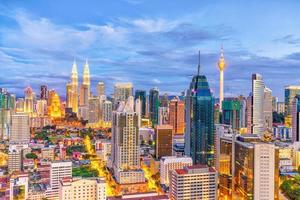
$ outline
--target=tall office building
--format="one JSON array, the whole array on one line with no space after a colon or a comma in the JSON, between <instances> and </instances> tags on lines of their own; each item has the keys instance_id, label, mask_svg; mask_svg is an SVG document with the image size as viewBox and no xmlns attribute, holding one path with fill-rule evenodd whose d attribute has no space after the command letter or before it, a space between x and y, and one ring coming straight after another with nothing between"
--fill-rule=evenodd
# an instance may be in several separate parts
<instances>
[{"instance_id":1,"label":"tall office building","mask_svg":"<svg viewBox=\"0 0 300 200\"><path fill-rule=\"evenodd\" d=\"M96 178L74 178L72 179L68 178L64 178L60 180L59 195L59 199L62 200L80 200L84 199L91 200L106 200L106 184L104 179Z\"/></svg>"},{"instance_id":2,"label":"tall office building","mask_svg":"<svg viewBox=\"0 0 300 200\"><path fill-rule=\"evenodd\" d=\"M169 98L167 93L164 93L160 98L160 106L163 107L168 107L169 105L169 99L167 98Z\"/></svg>"},{"instance_id":3,"label":"tall office building","mask_svg":"<svg viewBox=\"0 0 300 200\"><path fill-rule=\"evenodd\" d=\"M176 97L170 101L169 106L169 123L172 127L173 125L173 130L175 134L184 134L185 124L185 108L184 101L182 101L178 98L180 97Z\"/></svg>"},{"instance_id":4,"label":"tall office building","mask_svg":"<svg viewBox=\"0 0 300 200\"><path fill-rule=\"evenodd\" d=\"M150 90L149 95L149 109L150 119L154 128L158 123L158 112L160 104L159 99L159 92L158 88L154 88Z\"/></svg>"},{"instance_id":5,"label":"tall office building","mask_svg":"<svg viewBox=\"0 0 300 200\"><path fill-rule=\"evenodd\" d=\"M60 98L57 92L53 90L52 90L49 96L48 100L50 103L50 105L48 107L48 115L53 119L58 119L62 117L63 115L62 111L61 110L61 103Z\"/></svg>"},{"instance_id":6,"label":"tall office building","mask_svg":"<svg viewBox=\"0 0 300 200\"><path fill-rule=\"evenodd\" d=\"M242 123L241 117L242 119L241 102L237 99L226 99L222 101L222 110L223 108L222 115L222 123L224 124L231 125L233 129L239 129L242 127Z\"/></svg>"},{"instance_id":7,"label":"tall office building","mask_svg":"<svg viewBox=\"0 0 300 200\"><path fill-rule=\"evenodd\" d=\"M105 85L103 81L99 81L101 82L98 82L97 87L97 94L99 97L103 95L105 95Z\"/></svg>"},{"instance_id":8,"label":"tall office building","mask_svg":"<svg viewBox=\"0 0 300 200\"><path fill-rule=\"evenodd\" d=\"M12 124L10 138L10 142L15 142L17 143L22 142L29 143L30 139L30 132L29 119L29 115L25 113L15 113L17 114L13 114L11 120L12 120Z\"/></svg>"},{"instance_id":9,"label":"tall office building","mask_svg":"<svg viewBox=\"0 0 300 200\"><path fill-rule=\"evenodd\" d=\"M72 112L77 114L78 110L78 78L77 65L75 61L74 62L72 67L71 78L71 82L67 84L67 95L68 99L67 101L70 105L67 107L72 108Z\"/></svg>"},{"instance_id":10,"label":"tall office building","mask_svg":"<svg viewBox=\"0 0 300 200\"><path fill-rule=\"evenodd\" d=\"M86 62L84 66L83 77L83 81L80 87L80 92L79 105L82 106L88 106L89 102L90 92L90 80L89 65L87 59Z\"/></svg>"},{"instance_id":11,"label":"tall office building","mask_svg":"<svg viewBox=\"0 0 300 200\"><path fill-rule=\"evenodd\" d=\"M19 145L11 145L9 146L8 157L8 169L10 173L16 171L20 172L22 170L23 158L23 149L19 147L17 146Z\"/></svg>"},{"instance_id":12,"label":"tall office building","mask_svg":"<svg viewBox=\"0 0 300 200\"><path fill-rule=\"evenodd\" d=\"M160 159L160 180L161 184L168 186L169 186L169 178L171 171L177 169L181 169L185 167L186 166L192 166L193 163L191 158L186 156L181 157L171 156L165 156Z\"/></svg>"},{"instance_id":13,"label":"tall office building","mask_svg":"<svg viewBox=\"0 0 300 200\"><path fill-rule=\"evenodd\" d=\"M49 190L46 191L46 194L47 198L52 199L59 199L59 193L60 181L63 179L71 179L72 177L72 162L70 161L52 161L50 167L50 186Z\"/></svg>"},{"instance_id":14,"label":"tall office building","mask_svg":"<svg viewBox=\"0 0 300 200\"><path fill-rule=\"evenodd\" d=\"M112 102L107 100L106 99L102 105L102 121L105 123L111 123L112 121Z\"/></svg>"},{"instance_id":15,"label":"tall office building","mask_svg":"<svg viewBox=\"0 0 300 200\"><path fill-rule=\"evenodd\" d=\"M292 115L292 141L295 142L300 142L300 95L296 95L294 98L293 104Z\"/></svg>"},{"instance_id":16,"label":"tall office building","mask_svg":"<svg viewBox=\"0 0 300 200\"><path fill-rule=\"evenodd\" d=\"M155 146L156 144L155 154L156 158L160 158L164 156L172 156L173 142L173 127L169 125L157 125L155 129L156 137Z\"/></svg>"},{"instance_id":17,"label":"tall office building","mask_svg":"<svg viewBox=\"0 0 300 200\"><path fill-rule=\"evenodd\" d=\"M42 85L40 88L40 99L43 100L47 100L48 98L48 90L46 85Z\"/></svg>"},{"instance_id":18,"label":"tall office building","mask_svg":"<svg viewBox=\"0 0 300 200\"><path fill-rule=\"evenodd\" d=\"M275 110L279 113L285 113L285 102L277 102L277 110Z\"/></svg>"},{"instance_id":19,"label":"tall office building","mask_svg":"<svg viewBox=\"0 0 300 200\"><path fill-rule=\"evenodd\" d=\"M225 59L224 60L224 55L223 46L221 49L221 54L218 62L218 66L220 71L220 78L219 89L220 91L219 96L219 100L220 110L222 110L222 104L223 106L222 102L224 99L224 70L226 66Z\"/></svg>"},{"instance_id":20,"label":"tall office building","mask_svg":"<svg viewBox=\"0 0 300 200\"><path fill-rule=\"evenodd\" d=\"M15 97L11 94L9 93L5 90L0 88L0 139L8 139L9 134L11 126L11 116L14 112L15 108ZM24 107L23 104L22 106Z\"/></svg>"},{"instance_id":21,"label":"tall office building","mask_svg":"<svg viewBox=\"0 0 300 200\"><path fill-rule=\"evenodd\" d=\"M273 143L262 142L259 136L254 134L239 135L235 141L234 150L234 179L234 198L239 199L260 199L265 200L274 199L278 199L279 191L279 167L278 150Z\"/></svg>"},{"instance_id":22,"label":"tall office building","mask_svg":"<svg viewBox=\"0 0 300 200\"><path fill-rule=\"evenodd\" d=\"M89 100L88 109L89 113L88 122L91 123L98 123L100 120L100 101L99 97L91 97Z\"/></svg>"},{"instance_id":23,"label":"tall office building","mask_svg":"<svg viewBox=\"0 0 300 200\"><path fill-rule=\"evenodd\" d=\"M193 77L190 87L187 91L185 104L186 116L185 148L185 154L192 157L194 164L204 164L213 165L214 135L214 99L207 80L205 75L200 75L200 62L198 68L198 74Z\"/></svg>"},{"instance_id":24,"label":"tall office building","mask_svg":"<svg viewBox=\"0 0 300 200\"><path fill-rule=\"evenodd\" d=\"M132 83L116 83L114 87L114 104L115 108L117 108L120 102L124 101L124 102L128 100L129 97L133 95L133 87Z\"/></svg>"},{"instance_id":25,"label":"tall office building","mask_svg":"<svg viewBox=\"0 0 300 200\"><path fill-rule=\"evenodd\" d=\"M252 77L252 112L251 110L252 118L252 122L251 133L260 135L261 137L264 133L264 91L265 87L263 79L261 75L259 74L253 74Z\"/></svg>"},{"instance_id":26,"label":"tall office building","mask_svg":"<svg viewBox=\"0 0 300 200\"><path fill-rule=\"evenodd\" d=\"M72 89L72 85L70 82L66 84L66 107L68 108L72 108L72 102L73 94Z\"/></svg>"},{"instance_id":27,"label":"tall office building","mask_svg":"<svg viewBox=\"0 0 300 200\"><path fill-rule=\"evenodd\" d=\"M171 200L192 199L200 199L213 200L218 199L217 194L218 187L217 186L217 179L218 173L215 169L211 167L207 167L203 165L196 165L192 166L188 166L181 169L177 169L172 171L170 181L170 194L169 196Z\"/></svg>"},{"instance_id":28,"label":"tall office building","mask_svg":"<svg viewBox=\"0 0 300 200\"><path fill-rule=\"evenodd\" d=\"M25 97L24 112L29 114L33 113L34 106L33 99L33 92L31 87L27 87L24 92Z\"/></svg>"},{"instance_id":29,"label":"tall office building","mask_svg":"<svg viewBox=\"0 0 300 200\"><path fill-rule=\"evenodd\" d=\"M140 116L134 112L134 103L133 97L129 97L126 104L124 102L120 102L120 104L117 110L113 112L112 137L112 162L114 174L118 183L123 184L137 183L145 181L144 173L140 167L140 160L139 147L140 143L139 138Z\"/></svg>"},{"instance_id":30,"label":"tall office building","mask_svg":"<svg viewBox=\"0 0 300 200\"><path fill-rule=\"evenodd\" d=\"M169 112L168 107L159 107L158 112L158 125L162 125L170 123L169 122Z\"/></svg>"},{"instance_id":31,"label":"tall office building","mask_svg":"<svg viewBox=\"0 0 300 200\"><path fill-rule=\"evenodd\" d=\"M46 115L47 111L47 100L43 99L39 100L37 100L36 107L36 112L37 116L40 116L41 117Z\"/></svg>"},{"instance_id":32,"label":"tall office building","mask_svg":"<svg viewBox=\"0 0 300 200\"><path fill-rule=\"evenodd\" d=\"M265 86L264 93L264 102L263 106L264 122L264 130L266 130L270 132L272 132L273 120L273 101L272 90L266 87Z\"/></svg>"},{"instance_id":33,"label":"tall office building","mask_svg":"<svg viewBox=\"0 0 300 200\"><path fill-rule=\"evenodd\" d=\"M140 100L141 104L141 116L144 117L146 116L146 100L147 96L146 95L146 91L144 90L136 90L135 93L135 100L138 99Z\"/></svg>"},{"instance_id":34,"label":"tall office building","mask_svg":"<svg viewBox=\"0 0 300 200\"><path fill-rule=\"evenodd\" d=\"M289 116L292 115L292 111L293 107L292 109L293 106L292 106L294 98L296 95L300 95L300 86L299 86L290 85L285 87L285 102L284 100L285 104L285 116Z\"/></svg>"}]
</instances>

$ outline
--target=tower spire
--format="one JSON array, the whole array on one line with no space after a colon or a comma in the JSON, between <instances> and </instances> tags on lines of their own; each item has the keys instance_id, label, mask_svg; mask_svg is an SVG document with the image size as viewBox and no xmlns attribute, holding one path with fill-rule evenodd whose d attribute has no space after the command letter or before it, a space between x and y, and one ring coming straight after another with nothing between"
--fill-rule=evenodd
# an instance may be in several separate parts
<instances>
[{"instance_id":1,"label":"tower spire","mask_svg":"<svg viewBox=\"0 0 300 200\"><path fill-rule=\"evenodd\" d=\"M198 62L198 72L197 74L199 77L200 73L200 60L201 62L200 57L200 51L199 49Z\"/></svg>"}]
</instances>

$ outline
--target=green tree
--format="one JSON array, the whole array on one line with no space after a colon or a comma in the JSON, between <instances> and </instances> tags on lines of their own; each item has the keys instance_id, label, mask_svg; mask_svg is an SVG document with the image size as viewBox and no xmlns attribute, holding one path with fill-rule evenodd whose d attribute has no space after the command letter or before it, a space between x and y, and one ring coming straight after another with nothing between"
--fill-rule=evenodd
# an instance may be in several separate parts
<instances>
[{"instance_id":1,"label":"green tree","mask_svg":"<svg viewBox=\"0 0 300 200\"><path fill-rule=\"evenodd\" d=\"M24 156L28 159L37 159L37 155L33 153L28 153Z\"/></svg>"}]
</instances>

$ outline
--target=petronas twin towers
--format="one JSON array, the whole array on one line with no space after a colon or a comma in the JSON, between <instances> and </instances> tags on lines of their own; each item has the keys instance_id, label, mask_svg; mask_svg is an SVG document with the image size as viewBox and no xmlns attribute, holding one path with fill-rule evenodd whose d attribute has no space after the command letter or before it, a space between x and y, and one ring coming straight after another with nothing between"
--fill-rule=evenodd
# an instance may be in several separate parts
<instances>
[{"instance_id":1,"label":"petronas twin towers","mask_svg":"<svg viewBox=\"0 0 300 200\"><path fill-rule=\"evenodd\" d=\"M89 65L87 59L86 62L84 66L83 75L83 81L80 87L80 94L78 94L78 73L76 61L74 61L72 68L71 76L71 80L67 85L67 90L66 88L67 94L66 93L67 100L67 108L71 108L73 113L78 113L78 106L87 106L88 104L88 100L90 96L90 78Z\"/></svg>"}]
</instances>

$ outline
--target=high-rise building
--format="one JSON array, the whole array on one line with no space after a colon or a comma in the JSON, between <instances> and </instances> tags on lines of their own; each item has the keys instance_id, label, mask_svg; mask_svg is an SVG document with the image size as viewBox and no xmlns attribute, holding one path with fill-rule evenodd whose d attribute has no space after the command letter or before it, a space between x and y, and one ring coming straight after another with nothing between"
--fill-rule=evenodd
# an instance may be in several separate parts
<instances>
[{"instance_id":1,"label":"high-rise building","mask_svg":"<svg viewBox=\"0 0 300 200\"><path fill-rule=\"evenodd\" d=\"M264 122L264 130L266 130L270 132L272 132L273 120L273 101L272 90L266 87L265 86L264 93L264 102L263 106Z\"/></svg>"},{"instance_id":2,"label":"high-rise building","mask_svg":"<svg viewBox=\"0 0 300 200\"><path fill-rule=\"evenodd\" d=\"M159 107L158 112L158 125L168 124L169 122L169 112L168 107Z\"/></svg>"},{"instance_id":3,"label":"high-rise building","mask_svg":"<svg viewBox=\"0 0 300 200\"><path fill-rule=\"evenodd\" d=\"M80 87L80 91L79 106L88 106L89 102L90 93L90 80L89 65L87 59L86 62L84 66L83 77L83 81Z\"/></svg>"},{"instance_id":4,"label":"high-rise building","mask_svg":"<svg viewBox=\"0 0 300 200\"><path fill-rule=\"evenodd\" d=\"M169 123L172 127L173 125L173 130L175 134L184 134L185 124L185 108L184 101L181 101L178 96L177 98L172 99L169 104Z\"/></svg>"},{"instance_id":5,"label":"high-rise building","mask_svg":"<svg viewBox=\"0 0 300 200\"><path fill-rule=\"evenodd\" d=\"M34 105L33 100L33 92L31 87L27 87L24 92L25 96L24 112L29 114L33 113L33 109Z\"/></svg>"},{"instance_id":6,"label":"high-rise building","mask_svg":"<svg viewBox=\"0 0 300 200\"><path fill-rule=\"evenodd\" d=\"M140 116L134 112L134 101L133 97L129 97L126 104L124 102L120 102L120 104L117 110L113 112L112 137L112 162L114 174L118 183L123 184L137 183L145 181L144 173L140 167L140 160L139 147L140 143L139 138Z\"/></svg>"},{"instance_id":7,"label":"high-rise building","mask_svg":"<svg viewBox=\"0 0 300 200\"><path fill-rule=\"evenodd\" d=\"M46 115L47 109L47 100L41 99L42 100L37 100L36 107L36 112L37 116L41 117Z\"/></svg>"},{"instance_id":8,"label":"high-rise building","mask_svg":"<svg viewBox=\"0 0 300 200\"><path fill-rule=\"evenodd\" d=\"M117 108L119 103L123 101L127 101L129 97L133 95L133 87L132 83L116 83L114 87L114 104L115 108Z\"/></svg>"},{"instance_id":9,"label":"high-rise building","mask_svg":"<svg viewBox=\"0 0 300 200\"><path fill-rule=\"evenodd\" d=\"M285 102L277 102L277 112L280 113L285 113Z\"/></svg>"},{"instance_id":10,"label":"high-rise building","mask_svg":"<svg viewBox=\"0 0 300 200\"><path fill-rule=\"evenodd\" d=\"M284 96L285 100L285 116L289 116L292 115L292 107L294 106L292 106L294 98L296 95L300 95L300 86L299 86L290 85L285 87L285 98Z\"/></svg>"},{"instance_id":11,"label":"high-rise building","mask_svg":"<svg viewBox=\"0 0 300 200\"><path fill-rule=\"evenodd\" d=\"M150 90L149 95L149 109L150 119L154 128L158 123L158 112L160 104L159 99L159 92L158 88L154 88Z\"/></svg>"},{"instance_id":12,"label":"high-rise building","mask_svg":"<svg viewBox=\"0 0 300 200\"><path fill-rule=\"evenodd\" d=\"M11 145L9 146L8 159L8 168L9 172L20 171L22 170L23 158L23 149L18 147L18 145Z\"/></svg>"},{"instance_id":13,"label":"high-rise building","mask_svg":"<svg viewBox=\"0 0 300 200\"><path fill-rule=\"evenodd\" d=\"M73 94L72 89L72 85L70 82L66 84L66 107L68 108L72 108L72 102ZM48 104L49 106L49 101Z\"/></svg>"},{"instance_id":14,"label":"high-rise building","mask_svg":"<svg viewBox=\"0 0 300 200\"><path fill-rule=\"evenodd\" d=\"M163 107L168 107L169 105L169 98L167 93L164 93L160 98L160 106Z\"/></svg>"},{"instance_id":15,"label":"high-rise building","mask_svg":"<svg viewBox=\"0 0 300 200\"><path fill-rule=\"evenodd\" d=\"M157 125L155 129L156 138L155 145L156 145L155 154L156 158L160 158L164 156L172 156L173 140L173 127L169 125Z\"/></svg>"},{"instance_id":16,"label":"high-rise building","mask_svg":"<svg viewBox=\"0 0 300 200\"><path fill-rule=\"evenodd\" d=\"M17 112L23 113L24 112L25 102L24 98L18 98L16 102L15 109L16 113Z\"/></svg>"},{"instance_id":17,"label":"high-rise building","mask_svg":"<svg viewBox=\"0 0 300 200\"><path fill-rule=\"evenodd\" d=\"M105 95L105 85L103 81L99 81L101 82L98 82L97 87L97 94L99 97L103 95Z\"/></svg>"},{"instance_id":18,"label":"high-rise building","mask_svg":"<svg viewBox=\"0 0 300 200\"><path fill-rule=\"evenodd\" d=\"M10 137L10 142L15 142L17 143L22 142L29 143L30 137L30 132L29 119L29 115L25 113L15 113L17 114L13 114L11 119L12 121L12 125Z\"/></svg>"},{"instance_id":19,"label":"high-rise building","mask_svg":"<svg viewBox=\"0 0 300 200\"><path fill-rule=\"evenodd\" d=\"M102 121L105 123L111 123L112 121L112 102L107 100L106 99L102 105Z\"/></svg>"},{"instance_id":20,"label":"high-rise building","mask_svg":"<svg viewBox=\"0 0 300 200\"><path fill-rule=\"evenodd\" d=\"M9 93L5 90L0 88L0 139L8 139L9 134L11 127L11 116L14 112L15 108L15 97L11 94ZM23 107L24 109L24 106Z\"/></svg>"},{"instance_id":21,"label":"high-rise building","mask_svg":"<svg viewBox=\"0 0 300 200\"><path fill-rule=\"evenodd\" d=\"M234 176L233 180L234 190L234 198L239 199L278 199L279 185L279 169L278 150L273 143L263 142L261 141L259 136L254 134L245 134L237 137L235 141L234 150L234 159L235 159L233 172Z\"/></svg>"},{"instance_id":22,"label":"high-rise building","mask_svg":"<svg viewBox=\"0 0 300 200\"><path fill-rule=\"evenodd\" d=\"M182 157L170 156L165 156L160 159L160 183L164 185L169 186L169 178L171 171L177 169L181 169L185 167L186 166L191 166L193 163L191 158L186 156Z\"/></svg>"},{"instance_id":23,"label":"high-rise building","mask_svg":"<svg viewBox=\"0 0 300 200\"><path fill-rule=\"evenodd\" d=\"M194 164L204 164L213 165L214 135L214 99L207 80L205 75L200 75L200 63L198 66L198 74L194 76L191 83L186 95L185 108L186 112L185 147L185 155L192 157Z\"/></svg>"},{"instance_id":24,"label":"high-rise building","mask_svg":"<svg viewBox=\"0 0 300 200\"><path fill-rule=\"evenodd\" d=\"M72 108L72 112L76 113L77 115L78 109L78 78L77 65L75 61L74 62L72 67L71 78L71 82L67 84L67 95L68 99L67 101L70 105L67 106L70 108Z\"/></svg>"},{"instance_id":25,"label":"high-rise building","mask_svg":"<svg viewBox=\"0 0 300 200\"><path fill-rule=\"evenodd\" d=\"M62 117L61 104L60 98L57 93L53 89L51 92L51 95L49 95L49 99L50 105L48 107L48 115L53 119L58 119Z\"/></svg>"},{"instance_id":26,"label":"high-rise building","mask_svg":"<svg viewBox=\"0 0 300 200\"><path fill-rule=\"evenodd\" d=\"M241 116L242 118L241 107L241 102L237 99L226 99L222 101L222 110L223 108L222 115L222 123L224 124L231 125L233 129L239 129L242 127L242 123Z\"/></svg>"},{"instance_id":27,"label":"high-rise building","mask_svg":"<svg viewBox=\"0 0 300 200\"><path fill-rule=\"evenodd\" d=\"M136 90L135 93L135 100L138 99L140 100L141 104L141 116L144 117L146 116L146 100L147 96L146 95L146 91L144 90Z\"/></svg>"},{"instance_id":28,"label":"high-rise building","mask_svg":"<svg viewBox=\"0 0 300 200\"><path fill-rule=\"evenodd\" d=\"M69 199L76 200L88 199L91 200L106 200L106 184L104 179L96 178L64 178L60 180L59 195L59 199L62 200L71 200Z\"/></svg>"},{"instance_id":29,"label":"high-rise building","mask_svg":"<svg viewBox=\"0 0 300 200\"><path fill-rule=\"evenodd\" d=\"M265 87L263 79L261 75L259 74L253 74L252 77L252 113L251 111L252 117L252 126L251 133L260 135L261 137L264 133L264 91Z\"/></svg>"},{"instance_id":30,"label":"high-rise building","mask_svg":"<svg viewBox=\"0 0 300 200\"><path fill-rule=\"evenodd\" d=\"M300 95L296 95L294 98L293 104L292 115L292 141L295 142L300 142Z\"/></svg>"},{"instance_id":31,"label":"high-rise building","mask_svg":"<svg viewBox=\"0 0 300 200\"><path fill-rule=\"evenodd\" d=\"M43 100L47 100L48 98L48 90L46 85L42 85L40 88L40 99Z\"/></svg>"},{"instance_id":32,"label":"high-rise building","mask_svg":"<svg viewBox=\"0 0 300 200\"><path fill-rule=\"evenodd\" d=\"M49 190L46 191L46 194L47 198L52 199L59 199L59 193L60 181L63 179L71 179L72 177L72 162L70 161L53 161L51 162L50 171L50 186Z\"/></svg>"},{"instance_id":33,"label":"high-rise building","mask_svg":"<svg viewBox=\"0 0 300 200\"><path fill-rule=\"evenodd\" d=\"M91 97L89 100L88 108L89 112L88 122L91 123L98 123L100 120L100 99L97 97Z\"/></svg>"},{"instance_id":34,"label":"high-rise building","mask_svg":"<svg viewBox=\"0 0 300 200\"><path fill-rule=\"evenodd\" d=\"M171 200L190 199L200 199L213 200L217 199L217 189L218 191L217 182L217 178L218 174L216 170L211 167L207 167L203 165L196 165L192 166L188 166L181 169L177 169L172 171L170 181L170 194L169 196Z\"/></svg>"},{"instance_id":35,"label":"high-rise building","mask_svg":"<svg viewBox=\"0 0 300 200\"><path fill-rule=\"evenodd\" d=\"M224 99L224 70L226 66L225 59L224 60L224 55L223 46L221 49L221 54L218 62L218 66L220 71L220 78L219 89L220 91L219 96L219 100L220 110L222 110L222 104L223 106L222 102Z\"/></svg>"}]
</instances>

